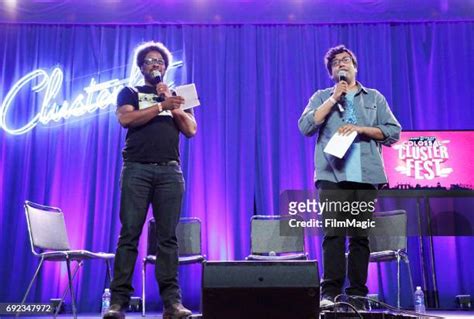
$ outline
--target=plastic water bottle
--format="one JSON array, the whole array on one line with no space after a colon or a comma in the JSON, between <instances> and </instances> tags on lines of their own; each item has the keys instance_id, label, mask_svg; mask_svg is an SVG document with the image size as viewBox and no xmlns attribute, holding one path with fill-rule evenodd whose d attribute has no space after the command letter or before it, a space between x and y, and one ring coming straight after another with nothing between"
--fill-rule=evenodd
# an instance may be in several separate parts
<instances>
[{"instance_id":1,"label":"plastic water bottle","mask_svg":"<svg viewBox=\"0 0 474 319\"><path fill-rule=\"evenodd\" d=\"M110 289L106 287L102 296L102 305L101 312L102 316L108 311L110 307L111 297Z\"/></svg>"},{"instance_id":2,"label":"plastic water bottle","mask_svg":"<svg viewBox=\"0 0 474 319\"><path fill-rule=\"evenodd\" d=\"M414 294L414 298L415 312L420 313L424 313L426 312L424 298L424 294L420 286L417 286Z\"/></svg>"}]
</instances>

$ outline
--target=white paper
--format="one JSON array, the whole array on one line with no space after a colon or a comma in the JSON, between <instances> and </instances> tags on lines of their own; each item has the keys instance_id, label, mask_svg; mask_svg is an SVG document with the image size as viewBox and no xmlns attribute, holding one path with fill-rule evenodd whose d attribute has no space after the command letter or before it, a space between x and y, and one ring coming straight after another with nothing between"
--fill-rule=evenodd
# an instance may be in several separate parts
<instances>
[{"instance_id":1,"label":"white paper","mask_svg":"<svg viewBox=\"0 0 474 319\"><path fill-rule=\"evenodd\" d=\"M185 101L183 105L181 107L182 110L184 110L195 107L200 105L200 102L198 97L196 88L194 83L190 84L189 84L181 86L175 88L175 91L177 95L183 97Z\"/></svg>"},{"instance_id":2,"label":"white paper","mask_svg":"<svg viewBox=\"0 0 474 319\"><path fill-rule=\"evenodd\" d=\"M356 130L347 135L344 136L337 132L332 136L325 148L324 152L339 158L343 158L349 148L352 144L357 134Z\"/></svg>"}]
</instances>

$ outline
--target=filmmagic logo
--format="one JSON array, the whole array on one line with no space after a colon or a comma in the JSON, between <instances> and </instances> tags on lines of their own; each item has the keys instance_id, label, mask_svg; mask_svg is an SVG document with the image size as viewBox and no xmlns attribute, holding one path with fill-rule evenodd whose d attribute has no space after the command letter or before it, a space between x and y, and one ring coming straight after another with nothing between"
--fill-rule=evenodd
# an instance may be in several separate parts
<instances>
[{"instance_id":1,"label":"filmmagic logo","mask_svg":"<svg viewBox=\"0 0 474 319\"><path fill-rule=\"evenodd\" d=\"M395 170L409 177L412 177L417 180L432 180L439 177L446 178L453 172L453 168L446 166L446 162L449 158L449 154L447 144L451 142L449 140L439 141L435 137L429 136L422 136L411 139L393 147L398 151L398 159L402 164L396 167Z\"/></svg>"}]
</instances>

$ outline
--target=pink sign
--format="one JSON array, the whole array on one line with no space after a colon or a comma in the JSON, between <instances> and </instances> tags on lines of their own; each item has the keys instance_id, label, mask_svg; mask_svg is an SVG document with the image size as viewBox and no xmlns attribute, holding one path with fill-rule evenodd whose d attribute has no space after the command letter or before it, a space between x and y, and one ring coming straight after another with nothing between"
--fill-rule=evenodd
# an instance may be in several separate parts
<instances>
[{"instance_id":1,"label":"pink sign","mask_svg":"<svg viewBox=\"0 0 474 319\"><path fill-rule=\"evenodd\" d=\"M400 141L390 147L383 147L383 155L385 167L389 182L390 188L410 188L418 185L422 187L443 187L447 188L458 187L474 189L474 149L471 144L474 140L474 131L406 131L401 133Z\"/></svg>"}]
</instances>

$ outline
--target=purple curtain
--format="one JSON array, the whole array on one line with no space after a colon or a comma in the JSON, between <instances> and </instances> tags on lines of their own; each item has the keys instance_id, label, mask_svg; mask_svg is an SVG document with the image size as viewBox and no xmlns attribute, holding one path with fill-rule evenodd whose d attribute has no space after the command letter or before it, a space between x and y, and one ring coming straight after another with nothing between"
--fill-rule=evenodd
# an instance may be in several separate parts
<instances>
[{"instance_id":1,"label":"purple curtain","mask_svg":"<svg viewBox=\"0 0 474 319\"><path fill-rule=\"evenodd\" d=\"M47 25L38 24L12 25L3 24L0 29L1 97L3 101L13 84L26 74L38 68L51 69L59 64L64 72L64 82L57 96L58 101L71 100L95 77L98 82L129 77L133 48L142 41L155 40L163 42L174 52L182 52L184 66L181 74L184 82L196 82L202 105L195 110L199 127L197 136L188 141L183 138L182 151L183 167L187 181L183 215L200 217L202 221L204 250L209 260L242 259L249 253L249 221L252 214L273 214L278 212L279 194L286 189L312 189L313 153L314 139L302 137L297 128L297 120L312 93L317 89L331 85L322 58L328 47L344 43L357 54L359 62L359 80L368 87L376 88L384 94L404 129L474 129L474 116L471 109L474 94L470 87L474 79L472 61L474 30L472 22L438 23L323 25ZM121 151L125 135L114 116L115 106L79 118L38 126L26 134L12 135L0 128L0 261L0 301L20 301L37 264L30 251L22 203L26 199L64 209L72 246L114 252L119 229L118 210ZM461 254L465 260L473 260L473 238L437 238L437 254L450 257L437 259L437 273L444 274L453 269L457 272L450 282L443 282L442 306L451 307L455 293L473 293L474 282L469 270L456 260ZM100 262L87 262L76 283L81 311L98 311L105 280L105 268ZM49 264L44 269L28 300L43 301L59 296L66 283L65 267ZM15 105L8 113L8 123L20 123L39 110L40 98L27 89L18 94ZM197 310L199 303L199 267L182 267L181 272L185 301ZM321 260L319 238L308 238L308 247L311 257ZM158 301L156 285L150 271L148 278L148 300ZM140 269L138 262L134 279L137 296L141 292ZM144 255L146 235L142 235L139 260ZM393 281L393 268L387 267L385 281ZM376 289L378 285L373 282L376 270L371 268L371 288ZM387 294L390 302L395 296L391 289Z\"/></svg>"}]
</instances>

